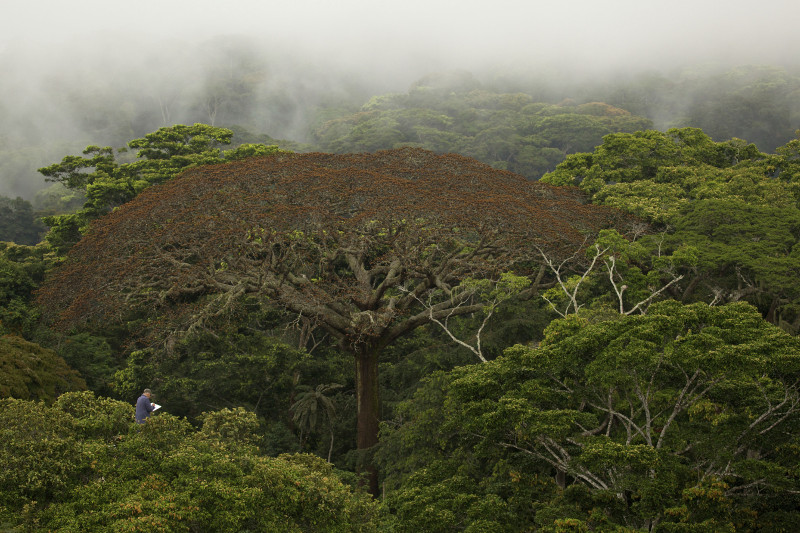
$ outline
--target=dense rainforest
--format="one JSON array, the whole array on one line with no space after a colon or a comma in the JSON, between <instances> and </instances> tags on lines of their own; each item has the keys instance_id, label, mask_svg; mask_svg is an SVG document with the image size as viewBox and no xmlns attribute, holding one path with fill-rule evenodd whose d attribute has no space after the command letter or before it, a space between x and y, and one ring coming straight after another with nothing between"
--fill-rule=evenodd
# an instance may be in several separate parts
<instances>
[{"instance_id":1,"label":"dense rainforest","mask_svg":"<svg viewBox=\"0 0 800 533\"><path fill-rule=\"evenodd\" d=\"M371 94L363 87L325 97L256 90L266 65L234 48L220 51L220 68L202 90L165 92L156 100L114 87L92 95L73 94L63 102L82 121L78 147L20 130L0 138L0 176L5 184L25 181L37 171L47 185L24 196L0 198L0 531L794 531L800 504L800 76L783 68L752 67L639 75L587 83L499 73L484 79L466 72L432 73L401 92ZM133 404L146 387L162 407L143 425L135 424Z\"/></svg>"}]
</instances>

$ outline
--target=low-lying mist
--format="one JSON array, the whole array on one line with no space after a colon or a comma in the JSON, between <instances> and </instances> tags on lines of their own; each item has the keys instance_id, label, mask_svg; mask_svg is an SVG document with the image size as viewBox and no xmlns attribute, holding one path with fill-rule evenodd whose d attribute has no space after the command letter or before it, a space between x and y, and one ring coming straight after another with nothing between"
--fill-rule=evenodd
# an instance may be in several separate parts
<instances>
[{"instance_id":1,"label":"low-lying mist","mask_svg":"<svg viewBox=\"0 0 800 533\"><path fill-rule=\"evenodd\" d=\"M130 140L167 125L198 122L243 128L253 134L312 144L314 129L326 120L358 111L373 95L402 92L432 73L458 71L483 89L500 92L523 92L542 102L604 101L650 119L660 130L680 123L702 99L704 90L722 91L729 82L741 100L742 83L753 91L772 91L766 98L789 98L783 91L796 91L798 70L793 63L796 40L784 16L795 10L789 3L768 1L753 9L679 1L659 9L624 0L610 3L576 2L557 8L526 2L410 2L386 4L350 0L335 8L324 3L303 1L282 9L244 1L225 8L212 3L176 1L166 8L151 2L110 13L97 1L74 6L42 1L12 8L0 41L0 195L30 197L47 185L35 169L93 144L121 147ZM788 109L774 146L760 146L768 151L780 144L785 132L800 127L798 108ZM731 74L735 65L766 65L770 68L750 69Z\"/></svg>"}]
</instances>

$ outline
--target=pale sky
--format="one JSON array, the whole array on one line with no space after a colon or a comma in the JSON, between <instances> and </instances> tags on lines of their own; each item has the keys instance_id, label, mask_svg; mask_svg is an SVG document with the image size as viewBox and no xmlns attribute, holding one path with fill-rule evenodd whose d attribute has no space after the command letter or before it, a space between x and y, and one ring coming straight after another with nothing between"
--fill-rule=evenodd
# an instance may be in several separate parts
<instances>
[{"instance_id":1,"label":"pale sky","mask_svg":"<svg viewBox=\"0 0 800 533\"><path fill-rule=\"evenodd\" d=\"M547 57L557 61L610 65L666 61L674 59L703 61L723 58L740 62L782 62L793 59L800 43L796 26L800 16L800 0L603 0L456 0L233 0L226 2L203 0L0 0L0 49L45 51L72 46L77 40L134 54L138 44L172 38L194 43L215 35L240 35L271 38L291 50L307 49L315 54L330 54L332 60L362 61L369 65L386 59L405 62L436 58L460 68L469 68L470 64L520 57Z\"/></svg>"}]
</instances>

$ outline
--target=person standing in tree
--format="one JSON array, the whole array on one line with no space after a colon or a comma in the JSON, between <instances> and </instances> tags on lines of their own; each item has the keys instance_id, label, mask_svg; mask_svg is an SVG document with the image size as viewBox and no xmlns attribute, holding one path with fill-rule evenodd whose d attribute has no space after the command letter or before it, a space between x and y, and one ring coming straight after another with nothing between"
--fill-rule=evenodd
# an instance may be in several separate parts
<instances>
[{"instance_id":1,"label":"person standing in tree","mask_svg":"<svg viewBox=\"0 0 800 533\"><path fill-rule=\"evenodd\" d=\"M143 394L137 399L135 417L137 423L144 423L149 416L154 410L155 404L150 401L151 395L150 389L144 389Z\"/></svg>"}]
</instances>

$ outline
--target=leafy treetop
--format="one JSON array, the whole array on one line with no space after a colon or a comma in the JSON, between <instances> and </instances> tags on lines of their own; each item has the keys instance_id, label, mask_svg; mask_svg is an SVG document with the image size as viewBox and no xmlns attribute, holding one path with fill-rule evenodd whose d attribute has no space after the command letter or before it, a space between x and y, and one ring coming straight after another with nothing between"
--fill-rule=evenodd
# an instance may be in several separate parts
<instances>
[{"instance_id":1,"label":"leafy treetop","mask_svg":"<svg viewBox=\"0 0 800 533\"><path fill-rule=\"evenodd\" d=\"M47 237L48 242L62 253L78 240L90 222L133 198L149 186L167 181L188 167L205 164L209 164L280 152L277 146L269 146L261 144L244 144L230 150L222 151L221 146L230 144L233 134L232 130L197 123L191 126L181 125L166 127L129 142L127 146L137 151L137 160L126 161L124 155L126 149L117 152L111 147L88 146L83 152L84 156L65 156L61 162L38 169L49 181L59 182L71 189L85 190L87 200L82 209L75 214L46 217L45 222L53 228Z\"/></svg>"},{"instance_id":2,"label":"leafy treetop","mask_svg":"<svg viewBox=\"0 0 800 533\"><path fill-rule=\"evenodd\" d=\"M447 296L446 310L466 304L472 293L456 289L461 279L496 275L507 269L531 270L536 254L531 244L556 252L562 248L572 250L587 234L616 221L615 211L584 204L578 191L545 186L453 154L442 156L418 149L402 149L371 154L345 155L312 154L279 156L191 169L180 178L153 190L94 224L92 231L72 252L67 265L54 275L41 297L66 325L92 319L106 319L137 303L180 311L181 326L190 327L201 309L218 312L229 299L245 293L259 293L279 301L293 311L319 320L321 325L351 346L375 337L385 344L428 318L410 310L435 290Z\"/></svg>"},{"instance_id":3,"label":"leafy treetop","mask_svg":"<svg viewBox=\"0 0 800 533\"><path fill-rule=\"evenodd\" d=\"M674 286L673 296L688 301L728 302L745 299L757 306L768 320L794 333L800 330L800 299L796 279L800 264L797 252L800 235L800 184L798 180L798 140L791 141L774 155L763 154L753 145L739 139L717 143L697 128L680 128L663 132L653 131L608 135L593 153L571 155L542 181L553 184L576 185L592 195L593 202L618 208L638 216L664 230L653 253L659 255L688 245L697 251L697 261L680 271L685 284Z\"/></svg>"},{"instance_id":4,"label":"leafy treetop","mask_svg":"<svg viewBox=\"0 0 800 533\"><path fill-rule=\"evenodd\" d=\"M76 371L70 368L66 362L54 352L14 335L0 336L0 398L15 398L25 400L40 400L51 402L64 392L86 389L86 384Z\"/></svg>"},{"instance_id":5,"label":"leafy treetop","mask_svg":"<svg viewBox=\"0 0 800 533\"><path fill-rule=\"evenodd\" d=\"M468 283L473 279L501 280L501 273L514 269L519 274L541 272L539 248L554 254L580 246L591 233L620 220L618 211L583 203L581 191L539 184L455 154L438 156L425 150L407 148L370 154L283 154L191 169L180 178L151 189L94 224L85 238L73 248L66 263L40 292L41 301L63 328L97 320L126 321L135 309L141 313L136 337L165 344L168 351L180 335L198 330L208 319L227 314L244 295L264 296L327 330L356 359L359 450L377 444L379 412L377 365L379 352L395 339L428 322L485 310L483 298L497 296L480 283ZM372 493L377 493L377 478L371 473Z\"/></svg>"},{"instance_id":6,"label":"leafy treetop","mask_svg":"<svg viewBox=\"0 0 800 533\"><path fill-rule=\"evenodd\" d=\"M513 346L499 359L434 375L400 411L401 424L385 426L378 460L386 469L387 504L410 527L421 526L422 516L437 524L470 519L490 522L492 531L519 531L534 528L557 532L560 520L570 518L576 530L664 530L668 531L777 530L797 520L796 432L800 419L800 346L798 340L763 320L753 307L741 301L723 306L666 301L654 304L646 315L617 316L607 321L580 314L552 322L540 347Z\"/></svg>"}]
</instances>

